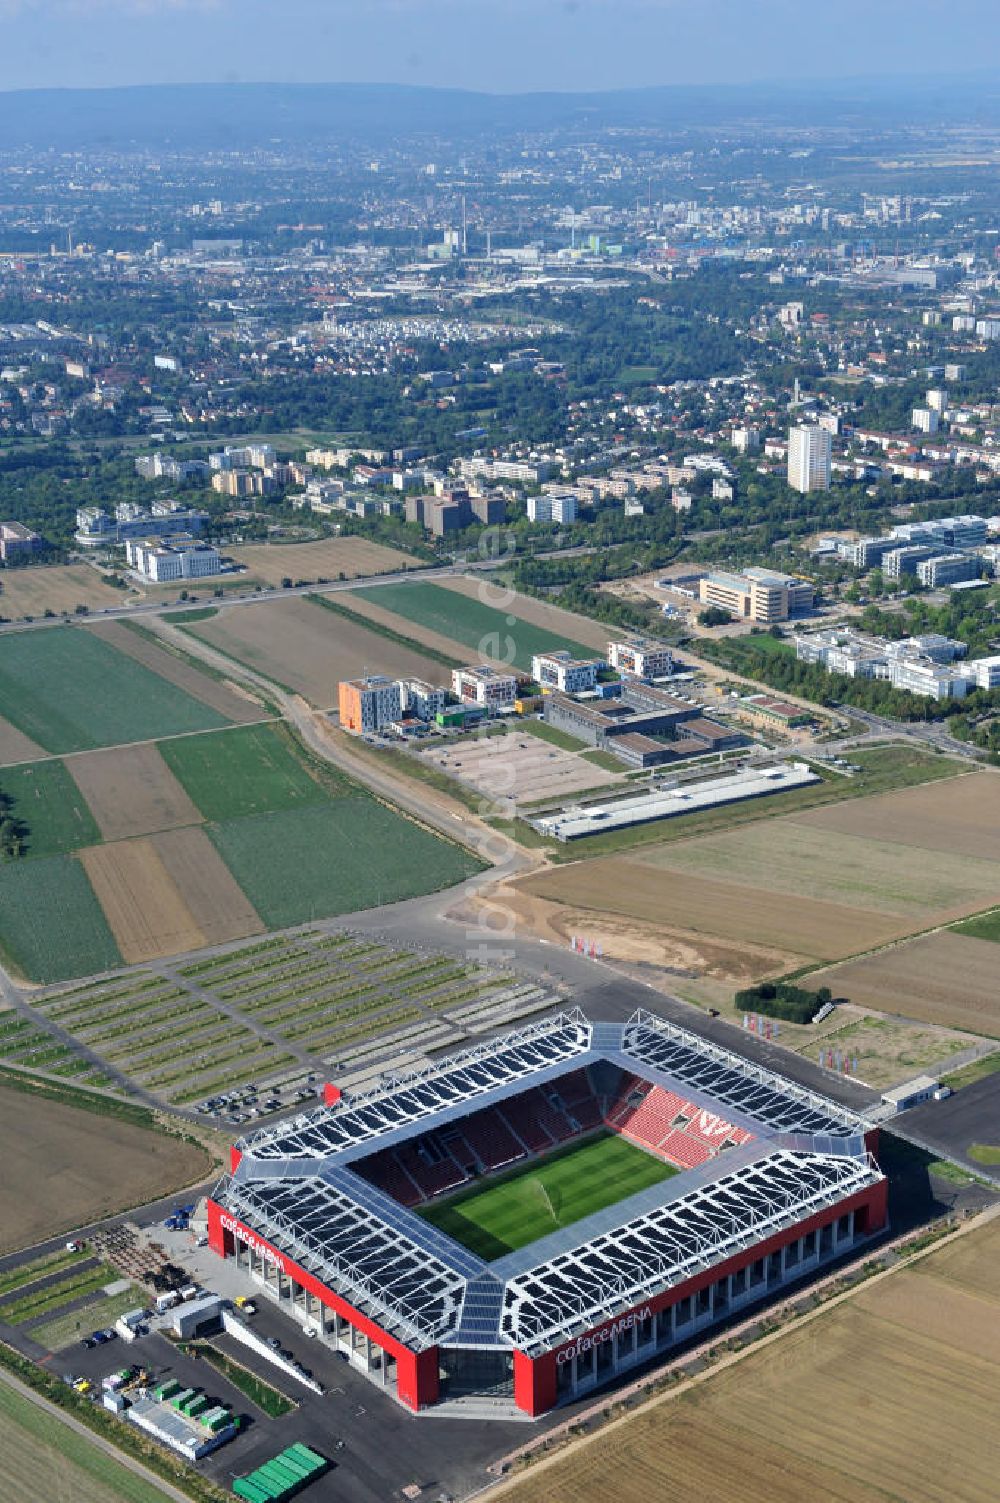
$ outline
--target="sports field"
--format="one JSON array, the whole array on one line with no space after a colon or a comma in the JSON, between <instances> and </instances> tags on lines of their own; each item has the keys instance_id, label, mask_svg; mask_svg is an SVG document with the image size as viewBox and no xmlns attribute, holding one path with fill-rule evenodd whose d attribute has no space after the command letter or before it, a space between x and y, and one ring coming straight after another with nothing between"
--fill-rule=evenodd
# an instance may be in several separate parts
<instances>
[{"instance_id":1,"label":"sports field","mask_svg":"<svg viewBox=\"0 0 1000 1503\"><path fill-rule=\"evenodd\" d=\"M477 1255L492 1261L678 1173L676 1169L608 1131L470 1188L449 1199L432 1203L419 1209L419 1215Z\"/></svg>"},{"instance_id":2,"label":"sports field","mask_svg":"<svg viewBox=\"0 0 1000 1503\"><path fill-rule=\"evenodd\" d=\"M0 644L0 715L49 752L65 753L226 725L225 717L86 631L67 626L6 636Z\"/></svg>"},{"instance_id":3,"label":"sports field","mask_svg":"<svg viewBox=\"0 0 1000 1503\"><path fill-rule=\"evenodd\" d=\"M401 621L439 633L468 647L472 653L511 662L519 669L530 673L532 656L537 653L566 648L576 656L593 657L593 650L559 630L536 625L519 617L511 610L497 609L480 600L432 583L416 581L372 587L370 594L358 592L359 598L370 599L396 614Z\"/></svg>"}]
</instances>

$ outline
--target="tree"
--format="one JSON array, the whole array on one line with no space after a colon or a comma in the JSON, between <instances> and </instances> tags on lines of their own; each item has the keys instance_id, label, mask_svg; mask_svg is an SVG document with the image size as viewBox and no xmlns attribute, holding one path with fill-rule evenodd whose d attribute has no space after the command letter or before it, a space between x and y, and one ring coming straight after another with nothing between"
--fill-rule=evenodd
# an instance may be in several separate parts
<instances>
[{"instance_id":1,"label":"tree","mask_svg":"<svg viewBox=\"0 0 1000 1503\"><path fill-rule=\"evenodd\" d=\"M710 628L730 624L733 618L727 610L713 605L700 612L698 618L699 623Z\"/></svg>"}]
</instances>

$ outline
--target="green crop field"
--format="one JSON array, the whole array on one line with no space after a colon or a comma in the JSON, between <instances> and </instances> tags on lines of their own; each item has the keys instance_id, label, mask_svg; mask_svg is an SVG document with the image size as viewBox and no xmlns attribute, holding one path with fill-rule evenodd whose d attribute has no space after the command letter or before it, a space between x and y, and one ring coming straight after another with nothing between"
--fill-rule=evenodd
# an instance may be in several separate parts
<instances>
[{"instance_id":1,"label":"green crop field","mask_svg":"<svg viewBox=\"0 0 1000 1503\"><path fill-rule=\"evenodd\" d=\"M227 866L268 927L282 927L397 901L450 886L483 869L474 856L367 797L358 794L311 807L244 818L209 826L208 833Z\"/></svg>"},{"instance_id":2,"label":"green crop field","mask_svg":"<svg viewBox=\"0 0 1000 1503\"><path fill-rule=\"evenodd\" d=\"M7 635L0 643L0 714L49 752L63 753L224 726L228 723L223 716L83 629L62 627Z\"/></svg>"},{"instance_id":3,"label":"green crop field","mask_svg":"<svg viewBox=\"0 0 1000 1503\"><path fill-rule=\"evenodd\" d=\"M510 661L523 671L530 672L533 654L565 648L578 657L593 658L593 649L520 619L511 624L509 612L494 608L449 589L427 582L380 586L356 593L373 603L395 613L404 620L440 633L486 656ZM508 645L508 638L513 643L513 652Z\"/></svg>"},{"instance_id":4,"label":"green crop field","mask_svg":"<svg viewBox=\"0 0 1000 1503\"><path fill-rule=\"evenodd\" d=\"M417 1210L419 1215L477 1255L492 1261L676 1174L678 1170L610 1132L593 1137L470 1188L445 1201L433 1202Z\"/></svg>"},{"instance_id":5,"label":"green crop field","mask_svg":"<svg viewBox=\"0 0 1000 1503\"><path fill-rule=\"evenodd\" d=\"M71 855L54 856L0 863L0 952L11 966L34 982L55 982L119 967L124 962L82 865Z\"/></svg>"},{"instance_id":6,"label":"green crop field","mask_svg":"<svg viewBox=\"0 0 1000 1503\"><path fill-rule=\"evenodd\" d=\"M47 856L98 843L101 839L99 829L83 796L61 761L53 760L26 764L0 770L0 793L11 800L10 814L27 829L23 850L30 856Z\"/></svg>"},{"instance_id":7,"label":"green crop field","mask_svg":"<svg viewBox=\"0 0 1000 1503\"><path fill-rule=\"evenodd\" d=\"M245 816L295 809L327 802L329 793L312 777L295 754L287 736L273 725L252 725L217 735L182 737L162 742L159 747L162 757L207 820L221 822Z\"/></svg>"}]
</instances>

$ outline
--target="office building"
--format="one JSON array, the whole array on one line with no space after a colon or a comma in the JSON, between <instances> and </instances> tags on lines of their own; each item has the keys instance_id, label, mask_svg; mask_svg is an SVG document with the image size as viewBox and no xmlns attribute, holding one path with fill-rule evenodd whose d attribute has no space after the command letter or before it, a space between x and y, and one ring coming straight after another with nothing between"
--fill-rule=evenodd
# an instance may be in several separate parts
<instances>
[{"instance_id":1,"label":"office building","mask_svg":"<svg viewBox=\"0 0 1000 1503\"><path fill-rule=\"evenodd\" d=\"M592 690L595 685L598 671L605 666L603 659L589 660L574 659L567 650L533 655L532 664L532 678L544 688L555 688L564 693L580 693Z\"/></svg>"},{"instance_id":2,"label":"office building","mask_svg":"<svg viewBox=\"0 0 1000 1503\"><path fill-rule=\"evenodd\" d=\"M460 700L482 706L491 711L512 707L517 696L517 679L514 675L501 673L485 665L464 667L452 670L452 690Z\"/></svg>"},{"instance_id":3,"label":"office building","mask_svg":"<svg viewBox=\"0 0 1000 1503\"><path fill-rule=\"evenodd\" d=\"M674 662L671 650L661 643L651 639L636 636L623 641L612 641L608 643L607 660L610 666L626 677L648 680L670 675L673 671Z\"/></svg>"},{"instance_id":4,"label":"office building","mask_svg":"<svg viewBox=\"0 0 1000 1503\"><path fill-rule=\"evenodd\" d=\"M830 489L832 453L832 441L830 433L817 425L810 424L793 427L789 432L787 470L788 485L802 493Z\"/></svg>"},{"instance_id":5,"label":"office building","mask_svg":"<svg viewBox=\"0 0 1000 1503\"><path fill-rule=\"evenodd\" d=\"M339 724L344 729L359 733L378 733L386 726L400 720L402 712L402 696L400 683L380 674L348 681L340 681L338 693Z\"/></svg>"},{"instance_id":6,"label":"office building","mask_svg":"<svg viewBox=\"0 0 1000 1503\"><path fill-rule=\"evenodd\" d=\"M167 583L205 578L217 575L221 572L221 557L218 549L208 543L180 533L167 542L159 537L140 539L128 538L125 543L127 563L146 579L156 583Z\"/></svg>"},{"instance_id":7,"label":"office building","mask_svg":"<svg viewBox=\"0 0 1000 1503\"><path fill-rule=\"evenodd\" d=\"M981 568L979 560L973 555L958 553L950 553L929 558L917 564L916 571L920 584L932 589L979 578Z\"/></svg>"},{"instance_id":8,"label":"office building","mask_svg":"<svg viewBox=\"0 0 1000 1503\"><path fill-rule=\"evenodd\" d=\"M699 581L699 598L702 605L723 609L738 620L749 620L762 624L771 624L811 610L814 603L814 589L811 583L793 576L758 568L749 568L741 573L715 571Z\"/></svg>"},{"instance_id":9,"label":"office building","mask_svg":"<svg viewBox=\"0 0 1000 1503\"><path fill-rule=\"evenodd\" d=\"M6 564L15 563L28 558L43 548L44 544L40 535L19 522L0 522L0 559Z\"/></svg>"},{"instance_id":10,"label":"office building","mask_svg":"<svg viewBox=\"0 0 1000 1503\"><path fill-rule=\"evenodd\" d=\"M399 680L402 712L406 715L411 715L423 721L431 721L444 709L446 696L444 689L430 684L424 680Z\"/></svg>"}]
</instances>

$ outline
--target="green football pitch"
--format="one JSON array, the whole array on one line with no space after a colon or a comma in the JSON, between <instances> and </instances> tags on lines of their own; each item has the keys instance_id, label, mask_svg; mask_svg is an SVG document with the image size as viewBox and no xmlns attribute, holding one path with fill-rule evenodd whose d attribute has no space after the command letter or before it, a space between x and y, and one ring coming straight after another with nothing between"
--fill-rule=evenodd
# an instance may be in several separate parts
<instances>
[{"instance_id":1,"label":"green football pitch","mask_svg":"<svg viewBox=\"0 0 1000 1503\"><path fill-rule=\"evenodd\" d=\"M676 1174L680 1171L608 1131L479 1183L449 1198L418 1208L418 1214L478 1256L492 1261Z\"/></svg>"}]
</instances>

